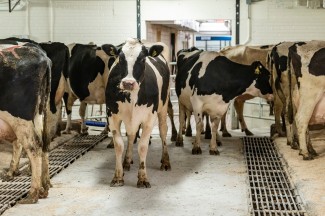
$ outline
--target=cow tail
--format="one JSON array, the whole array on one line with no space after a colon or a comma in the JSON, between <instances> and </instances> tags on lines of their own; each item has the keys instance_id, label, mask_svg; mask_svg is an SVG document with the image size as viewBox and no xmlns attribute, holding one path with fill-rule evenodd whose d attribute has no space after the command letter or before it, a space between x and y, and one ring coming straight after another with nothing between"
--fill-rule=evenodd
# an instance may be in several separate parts
<instances>
[{"instance_id":1,"label":"cow tail","mask_svg":"<svg viewBox=\"0 0 325 216\"><path fill-rule=\"evenodd\" d=\"M42 148L43 152L47 152L49 151L50 141L50 135L48 122L49 120L49 98L51 87L51 66L50 61L47 65L47 69L43 79L42 85L44 90L44 97L41 97L41 104L43 104L42 110L43 116L44 114L43 123L42 138L43 146Z\"/></svg>"}]
</instances>

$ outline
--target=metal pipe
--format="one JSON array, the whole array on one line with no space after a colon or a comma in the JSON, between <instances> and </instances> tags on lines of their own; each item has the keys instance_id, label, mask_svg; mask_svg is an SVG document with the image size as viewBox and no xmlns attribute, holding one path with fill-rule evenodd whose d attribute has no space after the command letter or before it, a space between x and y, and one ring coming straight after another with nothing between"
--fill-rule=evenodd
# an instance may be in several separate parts
<instances>
[{"instance_id":1,"label":"metal pipe","mask_svg":"<svg viewBox=\"0 0 325 216\"><path fill-rule=\"evenodd\" d=\"M13 7L12 9L11 6L11 0L9 0L9 12L12 12L16 6L20 3L21 0L18 0L14 6Z\"/></svg>"}]
</instances>

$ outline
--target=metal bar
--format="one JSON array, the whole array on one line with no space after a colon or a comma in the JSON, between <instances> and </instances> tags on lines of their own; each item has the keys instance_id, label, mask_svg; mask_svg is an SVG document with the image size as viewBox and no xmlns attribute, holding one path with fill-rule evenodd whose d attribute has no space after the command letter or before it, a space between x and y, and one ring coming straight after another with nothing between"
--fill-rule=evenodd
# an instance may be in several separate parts
<instances>
[{"instance_id":1,"label":"metal bar","mask_svg":"<svg viewBox=\"0 0 325 216\"><path fill-rule=\"evenodd\" d=\"M18 0L13 7L12 9L11 6L11 1L13 0L9 0L9 12L11 13L14 9L20 2L22 0Z\"/></svg>"},{"instance_id":2,"label":"metal bar","mask_svg":"<svg viewBox=\"0 0 325 216\"><path fill-rule=\"evenodd\" d=\"M140 39L141 39L141 9L140 0L137 0L137 6L136 4L137 10L137 38Z\"/></svg>"},{"instance_id":3,"label":"metal bar","mask_svg":"<svg viewBox=\"0 0 325 216\"><path fill-rule=\"evenodd\" d=\"M237 46L240 42L240 0L236 0L236 42L235 40L236 44Z\"/></svg>"}]
</instances>

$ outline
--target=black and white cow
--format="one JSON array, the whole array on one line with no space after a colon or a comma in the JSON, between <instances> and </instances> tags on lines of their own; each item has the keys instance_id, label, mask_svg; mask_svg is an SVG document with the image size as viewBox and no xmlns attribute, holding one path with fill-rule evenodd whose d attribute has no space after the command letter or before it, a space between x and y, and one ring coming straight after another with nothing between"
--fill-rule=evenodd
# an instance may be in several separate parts
<instances>
[{"instance_id":1,"label":"black and white cow","mask_svg":"<svg viewBox=\"0 0 325 216\"><path fill-rule=\"evenodd\" d=\"M309 136L308 125L319 124L325 124L325 41L310 41L308 42L304 42L296 43L289 48L288 60L289 74L292 78L290 80L290 88L291 96L289 100L291 101L293 114L288 116L293 116L295 124L297 128L297 133L300 149L300 153L303 157L303 159L308 160L313 159L317 154L313 148Z\"/></svg>"},{"instance_id":2,"label":"black and white cow","mask_svg":"<svg viewBox=\"0 0 325 216\"><path fill-rule=\"evenodd\" d=\"M6 174L7 179L13 178L15 169L17 170L22 148L26 151L29 158L32 170L31 187L27 198L22 201L22 203L36 203L38 199L47 197L50 185L48 151L50 140L48 125L47 110L50 91L50 66L51 62L44 51L35 45L29 43L23 44L11 41L6 42L2 39L0 47L0 122L0 138L13 143L13 155L9 170Z\"/></svg>"},{"instance_id":3,"label":"black and white cow","mask_svg":"<svg viewBox=\"0 0 325 216\"><path fill-rule=\"evenodd\" d=\"M179 68L176 77L176 92L179 98L180 126L180 130L183 126L184 122L184 114L185 110L193 111L196 122L196 131L202 131L202 115L205 111L210 117L212 125L211 135L210 154L215 155L219 154L216 144L216 139L220 140L217 132L217 128L221 118L226 112L231 101L240 95L247 94L266 98L269 100L273 99L272 90L269 82L270 74L268 70L259 62L254 62L250 65L243 65L231 61L217 52L204 51L202 52L197 52L189 57L183 66ZM200 133L196 133L196 139L192 150L192 154L201 154L200 141ZM182 147L183 143L183 136L179 133L176 144Z\"/></svg>"},{"instance_id":4,"label":"black and white cow","mask_svg":"<svg viewBox=\"0 0 325 216\"><path fill-rule=\"evenodd\" d=\"M45 51L47 55L50 59L52 63L51 72L51 81L50 104L50 123L49 127L50 129L51 139L55 138L55 136L60 136L60 131L59 124L61 120L61 109L63 96L67 89L67 82L69 66L69 51L68 47L64 44L59 42L50 42L48 43L39 43L40 47Z\"/></svg>"},{"instance_id":5,"label":"black and white cow","mask_svg":"<svg viewBox=\"0 0 325 216\"><path fill-rule=\"evenodd\" d=\"M292 148L297 149L298 147L297 143L294 141L293 132L293 121L289 119L288 113L286 110L290 109L289 104L290 92L288 66L288 57L289 47L293 45L296 42L281 42L273 47L268 57L268 67L270 68L272 76L271 82L274 94L274 105L275 127L275 133L280 136L284 136L286 130L287 132L287 144L291 146ZM283 129L282 125L285 123L285 132ZM282 117L282 123L281 125L281 117Z\"/></svg>"},{"instance_id":6,"label":"black and white cow","mask_svg":"<svg viewBox=\"0 0 325 216\"><path fill-rule=\"evenodd\" d=\"M195 47L192 47L188 49L183 49L177 52L177 64L176 71L189 71L191 67L192 67L199 56L199 53L203 51ZM184 114L184 118L183 116L181 117L186 119L186 128L184 124L183 126L179 128L179 133L185 133L185 136L191 137L192 135L192 131L190 123L190 119L192 114L192 111L188 110L186 110L186 106L181 105L184 103L179 103L179 107L180 106L182 106L183 112L179 114ZM187 75L183 72L176 76L176 84L181 85L179 84L185 85L186 79L187 78L183 77ZM179 89L176 85L175 91L176 89L176 94L179 95L180 93L180 87ZM183 146L183 142L176 142L176 146ZM207 127L211 127L207 123ZM175 73L178 74L178 72ZM183 102L186 103L186 101Z\"/></svg>"},{"instance_id":7,"label":"black and white cow","mask_svg":"<svg viewBox=\"0 0 325 216\"><path fill-rule=\"evenodd\" d=\"M151 187L148 178L146 170L146 157L151 132L158 115L160 136L162 143L162 147L161 170L171 170L166 141L167 129L167 125L166 121L169 95L169 78L170 74L167 62L160 53L164 50L162 45L153 45L148 49L137 39L128 39L119 51L112 45L107 44L102 46L103 50L110 56L118 56L110 71L106 91L106 101L107 113L109 120L109 126L113 135L114 145L116 156L116 163L115 174L110 186L120 186L124 185L123 174L123 169L129 170L132 162L132 146L137 132L140 125L142 125L142 131L140 139L138 143L139 162L138 178L137 187ZM128 137L128 145L123 164L122 162L122 156L124 149L120 126L123 121Z\"/></svg>"},{"instance_id":8,"label":"black and white cow","mask_svg":"<svg viewBox=\"0 0 325 216\"><path fill-rule=\"evenodd\" d=\"M69 65L68 84L69 82L69 92L64 97L68 117L65 131L62 133L70 133L71 123L71 117L72 107L75 101L79 98L80 104L79 113L82 120L81 133L86 134L87 132L87 128L85 122L85 113L87 104L105 104L105 90L109 69L115 60L113 57L109 57L101 48L95 45L73 44L68 46L71 52L71 55Z\"/></svg>"},{"instance_id":9,"label":"black and white cow","mask_svg":"<svg viewBox=\"0 0 325 216\"><path fill-rule=\"evenodd\" d=\"M263 66L266 66L266 62L268 54L272 49L273 45L255 46L238 45L234 46L228 47L220 51L220 55L221 54L225 56L232 61L240 64L249 65L256 61L260 61ZM237 118L240 124L242 131L248 136L253 134L247 127L243 114L245 101L254 98L254 96L246 94L244 94L237 97L234 101L234 107L237 113ZM220 129L223 137L229 137L232 135L227 131L225 118L226 116L225 114L221 120L221 125Z\"/></svg>"},{"instance_id":10,"label":"black and white cow","mask_svg":"<svg viewBox=\"0 0 325 216\"><path fill-rule=\"evenodd\" d=\"M45 51L47 55L50 59L52 63L51 66L51 81L50 104L50 112L49 121L50 135L53 140L56 136L60 136L60 132L59 123L61 120L61 102L64 94L67 90L67 81L69 65L69 58L70 56L68 47L64 44L59 42L54 42L38 43L35 41L28 39L24 39L13 37L4 39L7 40L35 44Z\"/></svg>"}]
</instances>

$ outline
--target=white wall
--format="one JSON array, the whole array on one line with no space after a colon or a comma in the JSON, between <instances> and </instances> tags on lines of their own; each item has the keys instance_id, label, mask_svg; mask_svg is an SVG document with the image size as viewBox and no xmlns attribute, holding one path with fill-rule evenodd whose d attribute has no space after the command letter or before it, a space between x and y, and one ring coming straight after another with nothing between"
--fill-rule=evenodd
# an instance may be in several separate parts
<instances>
[{"instance_id":1,"label":"white wall","mask_svg":"<svg viewBox=\"0 0 325 216\"><path fill-rule=\"evenodd\" d=\"M30 38L39 41L53 40L68 43L74 42L87 43L91 41L99 44L106 43L120 44L128 37L136 37L136 0L109 0L105 1L97 0L72 0L68 1L58 0L31 0L28 8L20 11L14 10L11 14L6 10L0 12L1 38L17 35L30 35ZM267 0L252 4L250 10L245 0L242 0L240 6L240 43L261 44L269 44L287 40L325 39L325 9L308 9L304 7L294 7L290 9L281 8L276 5L276 0ZM141 0L141 35L145 40L147 31L145 21L150 20L204 19L232 19L233 38L235 38L235 0Z\"/></svg>"},{"instance_id":2,"label":"white wall","mask_svg":"<svg viewBox=\"0 0 325 216\"><path fill-rule=\"evenodd\" d=\"M251 44L272 44L284 41L290 41L313 40L311 39L320 40L325 40L325 18L325 9L310 9L303 7L284 8L277 5L275 0L269 0L256 3L253 4L251 8L251 35L248 31L249 27L248 11L245 18L243 13L241 22L242 26L242 31L241 44L247 41Z\"/></svg>"}]
</instances>

